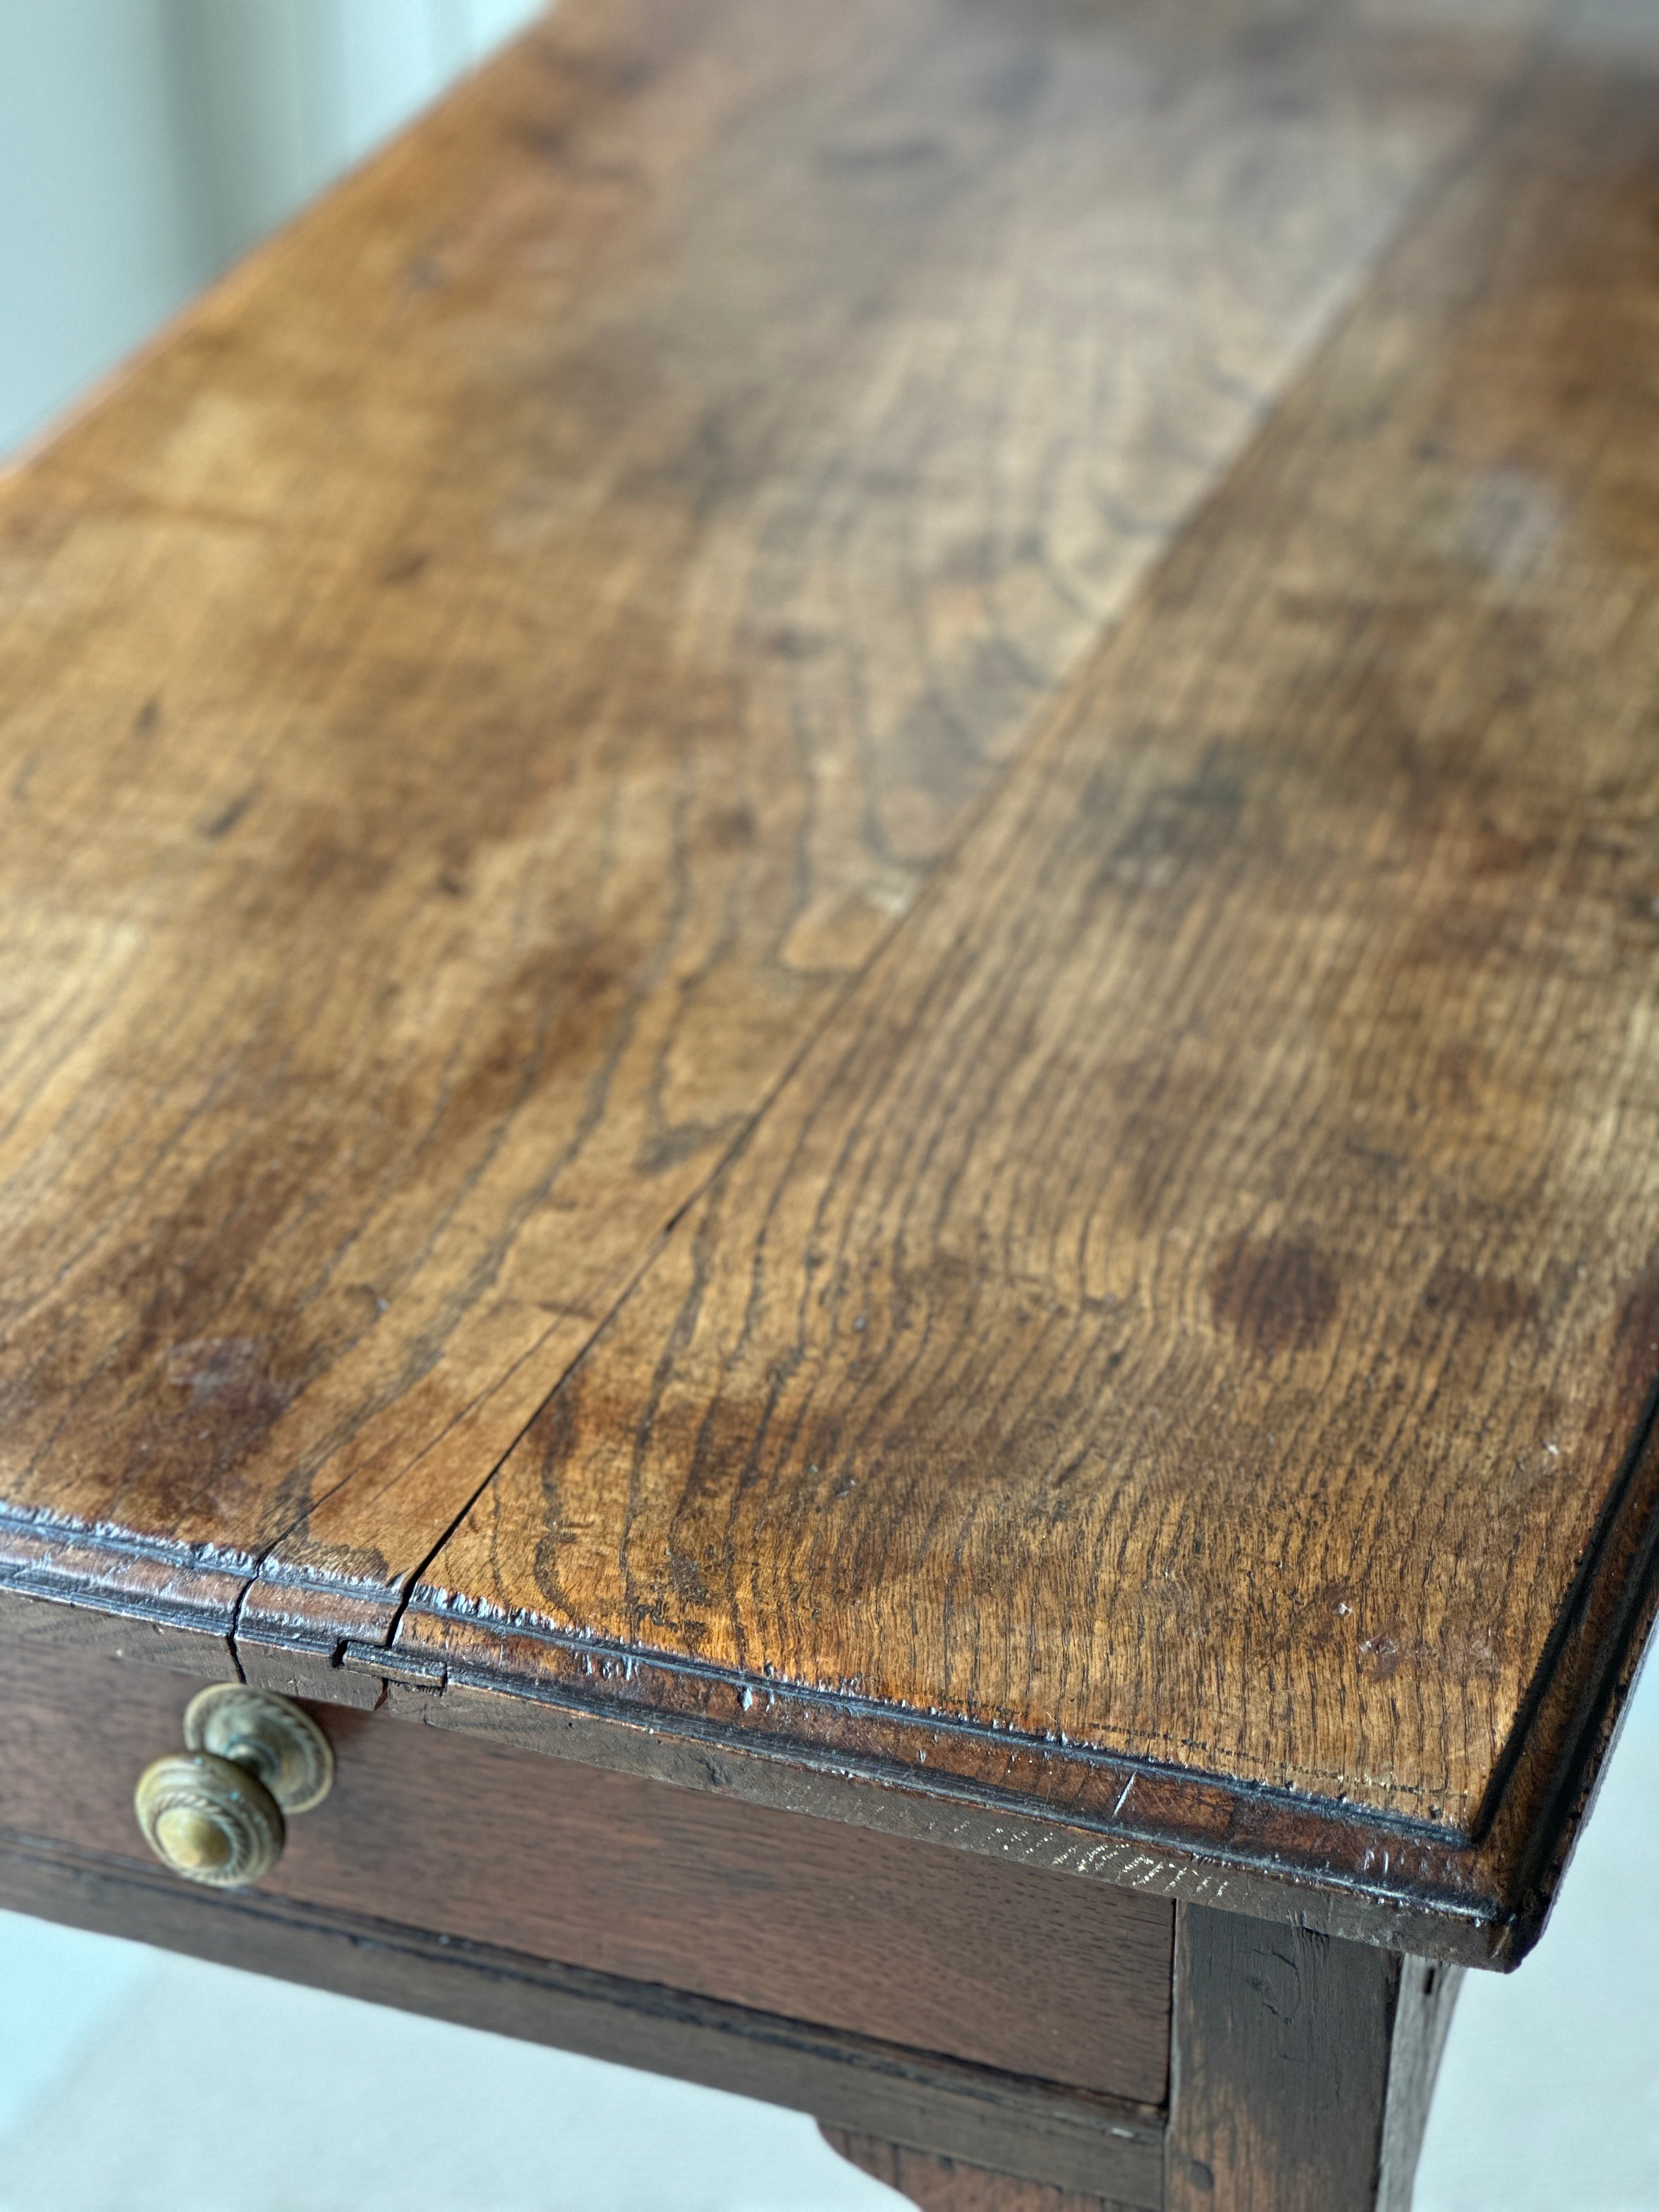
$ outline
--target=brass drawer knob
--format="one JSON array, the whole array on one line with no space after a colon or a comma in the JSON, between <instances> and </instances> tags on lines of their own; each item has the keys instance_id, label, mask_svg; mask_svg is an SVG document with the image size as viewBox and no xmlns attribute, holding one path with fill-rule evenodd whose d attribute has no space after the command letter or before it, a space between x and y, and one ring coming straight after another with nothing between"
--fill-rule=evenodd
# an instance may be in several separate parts
<instances>
[{"instance_id":1,"label":"brass drawer knob","mask_svg":"<svg viewBox=\"0 0 1659 2212\"><path fill-rule=\"evenodd\" d=\"M193 1698L185 1715L185 1752L160 1757L143 1771L134 1796L139 1826L155 1855L180 1876L217 1887L237 1887L258 1881L276 1863L285 1843L285 1816L307 1811L323 1801L332 1782L333 1759L327 1740L311 1717L288 1698L238 1684L210 1686Z\"/></svg>"},{"instance_id":2,"label":"brass drawer knob","mask_svg":"<svg viewBox=\"0 0 1659 2212\"><path fill-rule=\"evenodd\" d=\"M285 1827L280 1807L257 1778L234 1762L206 1753L181 1753L161 1757L144 1771L135 1794L138 1823L153 1851L174 1872L191 1880L216 1886L235 1887L258 1881L275 1865L285 1844Z\"/></svg>"}]
</instances>

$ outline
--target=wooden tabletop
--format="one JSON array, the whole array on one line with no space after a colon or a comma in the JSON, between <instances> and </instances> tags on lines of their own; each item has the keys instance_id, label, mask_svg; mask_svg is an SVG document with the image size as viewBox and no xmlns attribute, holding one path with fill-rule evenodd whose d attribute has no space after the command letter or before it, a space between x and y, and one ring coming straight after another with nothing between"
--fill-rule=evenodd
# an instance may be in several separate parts
<instances>
[{"instance_id":1,"label":"wooden tabletop","mask_svg":"<svg viewBox=\"0 0 1659 2212\"><path fill-rule=\"evenodd\" d=\"M227 280L0 492L0 993L5 1012L0 1580L69 1603L71 1634L142 1636L156 1654L766 1797L1459 1957L1510 1961L1535 1938L1646 1631L1659 1474L1659 103L1650 68L1524 5L1414 11L1163 0L842 0L781 18L769 0L566 0L559 14Z\"/></svg>"}]
</instances>

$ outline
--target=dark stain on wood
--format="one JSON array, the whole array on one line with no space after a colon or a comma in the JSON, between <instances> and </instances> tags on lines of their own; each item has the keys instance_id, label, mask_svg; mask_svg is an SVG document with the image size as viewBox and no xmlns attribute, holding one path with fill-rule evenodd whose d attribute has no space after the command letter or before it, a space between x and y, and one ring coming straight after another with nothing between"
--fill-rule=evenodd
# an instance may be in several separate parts
<instances>
[{"instance_id":1,"label":"dark stain on wood","mask_svg":"<svg viewBox=\"0 0 1659 2212\"><path fill-rule=\"evenodd\" d=\"M1510 40L1379 31L1344 9L1218 24L1213 12L850 0L779 35L764 0L574 0L265 252L4 489L3 738L5 931L18 1033L4 1145L3 1483L8 1559L87 1600L317 1656L393 1638L387 1668L459 1669L801 1756L856 1759L970 1797L1316 1880L1521 1942L1644 1613L1651 1486L1631 1407L1651 1383L1652 1164L1605 1133L1650 1118L1654 776L1653 106L1640 82L1547 66L1488 131L1520 60ZM1224 487L1218 477L1331 311L1449 154L1478 149Z\"/></svg>"},{"instance_id":2,"label":"dark stain on wood","mask_svg":"<svg viewBox=\"0 0 1659 2212\"><path fill-rule=\"evenodd\" d=\"M1458 1887L1528 1941L1540 1901L1524 1869L1569 1803L1643 1601L1651 1498L1630 1376L1654 1339L1632 1294L1654 1250L1659 1188L1648 1153L1607 1136L1651 1117L1659 1075L1644 1020L1652 952L1629 932L1630 900L1654 878L1655 765L1644 704L1659 617L1659 538L1639 561L1601 525L1607 455L1645 483L1656 471L1647 384L1572 341L1570 409L1522 338L1566 349L1560 288L1620 295L1620 327L1645 325L1659 283L1651 237L1622 214L1631 167L1652 163L1653 109L1640 82L1547 70L1267 429L904 925L840 1006L740 1150L684 1219L414 1592L398 1639L410 1651L483 1650L477 1601L514 1622L525 1680L568 1680L582 1638L664 1665L652 1692L706 1711L746 1680L805 1730L900 1754L901 1716L939 1731L928 1762L966 1785L1040 1787L1103 1820L1122 1796L1112 1759L1175 1768L1215 1783L1265 1789L1248 1819L1330 1851L1362 1881ZM1352 1590L1337 1623L1312 1594Z\"/></svg>"},{"instance_id":3,"label":"dark stain on wood","mask_svg":"<svg viewBox=\"0 0 1659 2212\"><path fill-rule=\"evenodd\" d=\"M1259 1239L1245 1231L1230 1243L1218 1257L1210 1274L1211 1301L1218 1323L1232 1330L1249 1349L1264 1359L1281 1352L1309 1350L1318 1343L1337 1313L1340 1291L1338 1277L1318 1251L1308 1244L1281 1239Z\"/></svg>"}]
</instances>

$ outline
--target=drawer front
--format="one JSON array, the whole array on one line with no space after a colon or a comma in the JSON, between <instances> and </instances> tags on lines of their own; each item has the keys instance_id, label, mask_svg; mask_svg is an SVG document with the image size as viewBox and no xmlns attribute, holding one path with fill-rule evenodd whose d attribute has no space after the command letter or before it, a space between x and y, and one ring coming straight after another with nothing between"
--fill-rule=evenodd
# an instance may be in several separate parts
<instances>
[{"instance_id":1,"label":"drawer front","mask_svg":"<svg viewBox=\"0 0 1659 2212\"><path fill-rule=\"evenodd\" d=\"M898 2044L1015 2074L1161 2107L1167 2089L1173 1909L1167 1901L795 1814L772 1811L346 1708L311 1705L336 1750L337 1784L325 1804L292 1822L284 1857L260 1887L269 1893ZM130 1858L145 1856L131 1810L134 1784L149 1759L179 1747L182 1711L198 1685L158 1668L11 1639L0 1650L0 1826L21 1835Z\"/></svg>"}]
</instances>

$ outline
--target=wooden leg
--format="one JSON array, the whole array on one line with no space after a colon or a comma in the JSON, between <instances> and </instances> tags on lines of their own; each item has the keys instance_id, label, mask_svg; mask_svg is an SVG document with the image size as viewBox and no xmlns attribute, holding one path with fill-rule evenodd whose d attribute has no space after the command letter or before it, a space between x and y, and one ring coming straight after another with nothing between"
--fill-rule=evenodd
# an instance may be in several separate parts
<instances>
[{"instance_id":1,"label":"wooden leg","mask_svg":"<svg viewBox=\"0 0 1659 2212\"><path fill-rule=\"evenodd\" d=\"M1177 1915L1170 2114L1166 2144L1166 2212L1407 2212L1434 2076L1455 1994L1458 1971L1243 1916L1183 1905Z\"/></svg>"},{"instance_id":2,"label":"wooden leg","mask_svg":"<svg viewBox=\"0 0 1659 2212\"><path fill-rule=\"evenodd\" d=\"M998 2174L953 2160L937 2158L875 2138L852 2134L825 2125L820 2129L829 2144L847 2160L903 2195L925 2212L1123 2212L1103 2200Z\"/></svg>"},{"instance_id":3,"label":"wooden leg","mask_svg":"<svg viewBox=\"0 0 1659 2212\"><path fill-rule=\"evenodd\" d=\"M1462 1971L1238 1914L1182 1905L1176 1917L1170 2109L1164 2145L1164 2212L1408 2212L1418 2154ZM927 2212L1124 2212L1103 2199L1013 2178L824 2124L821 2131L835 2150Z\"/></svg>"}]
</instances>

